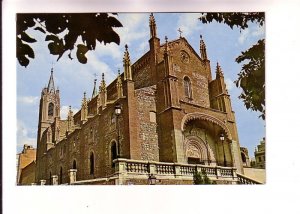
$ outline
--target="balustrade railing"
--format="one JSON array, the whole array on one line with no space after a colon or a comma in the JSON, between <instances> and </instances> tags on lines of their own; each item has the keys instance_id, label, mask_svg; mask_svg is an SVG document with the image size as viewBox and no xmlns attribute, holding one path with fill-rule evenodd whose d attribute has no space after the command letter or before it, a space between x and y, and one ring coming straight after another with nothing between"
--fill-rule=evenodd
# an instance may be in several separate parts
<instances>
[{"instance_id":1,"label":"balustrade railing","mask_svg":"<svg viewBox=\"0 0 300 214\"><path fill-rule=\"evenodd\" d=\"M196 172L205 172L207 176L208 176L214 179L224 178L225 179L232 179L236 180L236 168L219 166L215 165L208 165L190 164L168 163L156 162L152 162L136 160L119 159L114 160L116 167L116 173L121 174L123 173L145 175L153 174L161 176L173 176L175 179L177 176L181 176L192 177Z\"/></svg>"},{"instance_id":2,"label":"balustrade railing","mask_svg":"<svg viewBox=\"0 0 300 214\"><path fill-rule=\"evenodd\" d=\"M148 173L148 164L146 163L138 163L130 162L126 162L126 170L127 172L142 173Z\"/></svg>"},{"instance_id":3,"label":"balustrade railing","mask_svg":"<svg viewBox=\"0 0 300 214\"><path fill-rule=\"evenodd\" d=\"M237 174L238 184L262 184L262 183L250 178L245 176L238 173Z\"/></svg>"}]
</instances>

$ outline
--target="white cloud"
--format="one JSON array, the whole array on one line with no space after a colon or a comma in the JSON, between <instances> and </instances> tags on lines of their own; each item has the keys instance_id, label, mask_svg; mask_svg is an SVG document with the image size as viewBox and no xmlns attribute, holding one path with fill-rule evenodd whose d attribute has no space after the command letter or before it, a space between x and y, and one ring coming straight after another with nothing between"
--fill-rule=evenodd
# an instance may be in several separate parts
<instances>
[{"instance_id":1,"label":"white cloud","mask_svg":"<svg viewBox=\"0 0 300 214\"><path fill-rule=\"evenodd\" d=\"M226 86L227 90L231 91L234 87L234 83L230 78L226 78L225 81Z\"/></svg>"},{"instance_id":2,"label":"white cloud","mask_svg":"<svg viewBox=\"0 0 300 214\"><path fill-rule=\"evenodd\" d=\"M240 35L238 39L239 44L244 44L244 42L252 38L255 38L264 36L265 31L264 27L256 26L256 25L254 26L250 26L246 29L241 31Z\"/></svg>"},{"instance_id":3,"label":"white cloud","mask_svg":"<svg viewBox=\"0 0 300 214\"><path fill-rule=\"evenodd\" d=\"M241 31L241 33L238 39L239 43L242 44L243 44L249 35L250 35L248 27L247 29Z\"/></svg>"},{"instance_id":4,"label":"white cloud","mask_svg":"<svg viewBox=\"0 0 300 214\"><path fill-rule=\"evenodd\" d=\"M36 147L36 138L31 137L30 138L29 133L33 131L34 130L30 130L22 121L18 120L17 123L17 146L18 148L22 148L24 144L31 145L35 147Z\"/></svg>"},{"instance_id":5,"label":"white cloud","mask_svg":"<svg viewBox=\"0 0 300 214\"><path fill-rule=\"evenodd\" d=\"M197 30L201 29L200 21L199 20L200 14L198 13L185 13L180 15L178 20L177 27L181 29L183 31L182 35L185 37L188 36Z\"/></svg>"},{"instance_id":6,"label":"white cloud","mask_svg":"<svg viewBox=\"0 0 300 214\"><path fill-rule=\"evenodd\" d=\"M67 117L69 110L69 106L62 106L60 110L60 115L62 120L68 119L67 118ZM71 108L73 112L73 115L80 110L76 108Z\"/></svg>"},{"instance_id":7,"label":"white cloud","mask_svg":"<svg viewBox=\"0 0 300 214\"><path fill-rule=\"evenodd\" d=\"M18 102L19 102L26 105L32 105L37 104L39 97L35 96L21 96L19 97L18 98Z\"/></svg>"}]
</instances>

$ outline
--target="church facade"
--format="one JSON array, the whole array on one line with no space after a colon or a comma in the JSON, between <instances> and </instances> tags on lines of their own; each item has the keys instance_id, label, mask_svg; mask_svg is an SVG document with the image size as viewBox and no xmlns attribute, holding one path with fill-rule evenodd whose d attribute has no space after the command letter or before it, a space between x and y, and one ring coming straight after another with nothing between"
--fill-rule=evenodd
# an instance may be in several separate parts
<instances>
[{"instance_id":1,"label":"church facade","mask_svg":"<svg viewBox=\"0 0 300 214\"><path fill-rule=\"evenodd\" d=\"M83 95L81 110L75 113L70 109L66 120L60 120L60 98L59 91L55 87L52 69L48 86L42 90L40 102L36 162L36 182L43 184L146 184L154 177L157 183L164 184L193 184L193 174L197 171L205 172L210 178L218 183L238 183L238 175L243 175L243 165L234 112L231 106L231 102L224 79L224 74L219 64L212 70L204 41L201 36L198 52L193 49L184 37L171 41L166 38L163 44L157 36L157 30L154 16L151 14L149 19L150 35L149 44L151 49L135 62L131 64L129 49L126 44L123 61L123 70L113 82L107 85L103 74L98 91L95 80L93 95L90 99ZM215 77L211 74L215 71Z\"/></svg>"}]
</instances>

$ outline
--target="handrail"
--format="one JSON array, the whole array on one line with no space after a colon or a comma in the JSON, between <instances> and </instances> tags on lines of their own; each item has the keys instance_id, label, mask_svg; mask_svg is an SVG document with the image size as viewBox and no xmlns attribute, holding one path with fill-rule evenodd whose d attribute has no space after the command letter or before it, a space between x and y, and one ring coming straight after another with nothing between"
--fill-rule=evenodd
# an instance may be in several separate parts
<instances>
[{"instance_id":1,"label":"handrail","mask_svg":"<svg viewBox=\"0 0 300 214\"><path fill-rule=\"evenodd\" d=\"M236 172L238 180L238 184L262 184L264 183L255 180L244 175L237 173Z\"/></svg>"}]
</instances>

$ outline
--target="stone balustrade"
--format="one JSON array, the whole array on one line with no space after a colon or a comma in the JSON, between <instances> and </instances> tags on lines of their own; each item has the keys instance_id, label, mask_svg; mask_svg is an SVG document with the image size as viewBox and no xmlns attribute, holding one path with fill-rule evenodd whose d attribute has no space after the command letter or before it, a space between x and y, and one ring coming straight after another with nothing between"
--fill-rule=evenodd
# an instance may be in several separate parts
<instances>
[{"instance_id":1,"label":"stone balustrade","mask_svg":"<svg viewBox=\"0 0 300 214\"><path fill-rule=\"evenodd\" d=\"M225 181L228 183L237 183L237 177L236 168L232 167L226 167L213 165L211 166L207 165L189 164L171 163L148 161L135 160L123 159L114 159L115 167L115 174L118 178L117 184L125 184L127 179L147 179L150 174L154 175L159 179L175 179L188 180L193 181L193 175L197 172L201 172L205 171L208 177L212 180L216 180Z\"/></svg>"},{"instance_id":2,"label":"stone balustrade","mask_svg":"<svg viewBox=\"0 0 300 214\"><path fill-rule=\"evenodd\" d=\"M262 183L248 177L244 175L237 173L238 183L239 184L262 184Z\"/></svg>"}]
</instances>

